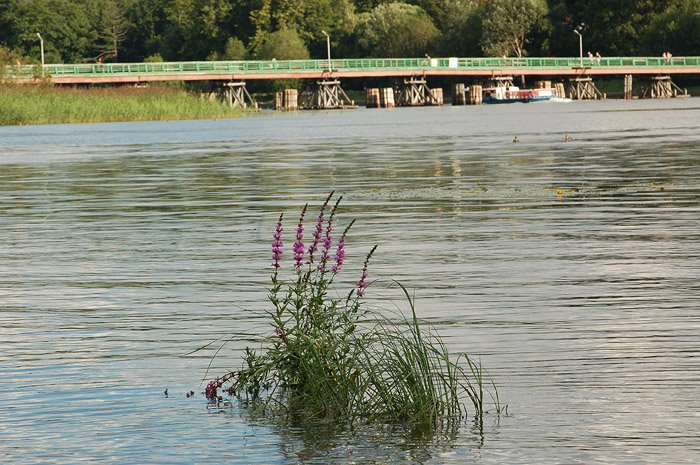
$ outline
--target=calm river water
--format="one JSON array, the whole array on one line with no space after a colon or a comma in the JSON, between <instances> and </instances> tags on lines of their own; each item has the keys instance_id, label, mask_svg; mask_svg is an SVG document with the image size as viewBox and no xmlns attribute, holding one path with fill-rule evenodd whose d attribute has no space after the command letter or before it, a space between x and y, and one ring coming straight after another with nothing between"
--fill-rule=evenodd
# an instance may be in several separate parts
<instances>
[{"instance_id":1,"label":"calm river water","mask_svg":"<svg viewBox=\"0 0 700 465\"><path fill-rule=\"evenodd\" d=\"M0 127L0 463L388 463L508 464L557 463L699 463L700 459L700 104L696 99L657 101L621 101L274 114L237 120L12 127ZM266 306L271 234L279 211L288 214L287 233L305 201L316 208L331 189L345 196L339 215L341 225L358 218L349 239L345 283L356 281L364 254L376 243L367 302L380 310L405 306L389 284L395 278L416 292L418 315L438 328L452 351L479 356L498 384L509 415L488 414L482 434L468 422L454 435L418 439L386 431L356 434L295 429L252 419L241 408L210 410L201 394L206 369L217 345L190 355L192 351L222 336L232 339L213 362L212 375L239 366L241 350L272 330L260 313Z\"/></svg>"}]
</instances>

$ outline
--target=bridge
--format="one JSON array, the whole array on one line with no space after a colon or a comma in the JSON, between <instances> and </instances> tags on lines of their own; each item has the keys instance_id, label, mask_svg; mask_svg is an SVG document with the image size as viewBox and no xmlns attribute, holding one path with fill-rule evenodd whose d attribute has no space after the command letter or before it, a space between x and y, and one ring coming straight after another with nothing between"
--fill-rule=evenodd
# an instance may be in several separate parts
<instances>
[{"instance_id":1,"label":"bridge","mask_svg":"<svg viewBox=\"0 0 700 465\"><path fill-rule=\"evenodd\" d=\"M292 60L167 62L151 63L64 64L6 66L0 79L17 83L32 83L47 81L56 84L144 83L162 81L228 81L294 79L331 79L348 78L438 76L491 78L501 76L588 77L610 75L667 75L700 74L700 57L623 57L585 58L575 57L553 58L377 58Z\"/></svg>"}]
</instances>

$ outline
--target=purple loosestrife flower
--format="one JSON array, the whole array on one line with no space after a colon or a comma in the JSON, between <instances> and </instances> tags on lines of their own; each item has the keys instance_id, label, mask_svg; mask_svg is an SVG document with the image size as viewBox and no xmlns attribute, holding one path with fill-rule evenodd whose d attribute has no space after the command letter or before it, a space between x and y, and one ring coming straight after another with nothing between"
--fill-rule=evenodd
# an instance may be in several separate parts
<instances>
[{"instance_id":1,"label":"purple loosestrife flower","mask_svg":"<svg viewBox=\"0 0 700 465\"><path fill-rule=\"evenodd\" d=\"M345 255L344 245L345 241L345 237L342 235L338 243L335 258L335 263L330 270L334 273L338 273L343 263L344 263Z\"/></svg>"},{"instance_id":2,"label":"purple loosestrife flower","mask_svg":"<svg viewBox=\"0 0 700 465\"><path fill-rule=\"evenodd\" d=\"M323 212L321 212L318 217L315 230L312 235L314 239L313 243L309 247L308 251L309 259L309 263L313 263L314 259L314 255L318 248L318 244L320 241L321 236L323 227L323 223L324 219L323 216Z\"/></svg>"},{"instance_id":3,"label":"purple loosestrife flower","mask_svg":"<svg viewBox=\"0 0 700 465\"><path fill-rule=\"evenodd\" d=\"M272 253L272 257L273 261L272 265L276 270L281 267L279 263L282 257L283 251L283 243L281 239L282 231L283 231L282 224L283 214L280 215L278 222L276 226L275 233L273 234Z\"/></svg>"},{"instance_id":4,"label":"purple loosestrife flower","mask_svg":"<svg viewBox=\"0 0 700 465\"><path fill-rule=\"evenodd\" d=\"M207 387L205 389L205 397L210 401L215 401L218 396L218 389L221 385L219 378L218 378L208 383Z\"/></svg>"},{"instance_id":5,"label":"purple loosestrife flower","mask_svg":"<svg viewBox=\"0 0 700 465\"><path fill-rule=\"evenodd\" d=\"M358 297L362 297L364 294L364 292L368 285L366 281L368 274L367 270L369 261L376 249L378 247L375 245L371 250L367 256L364 263L362 273L360 279L356 284L357 294Z\"/></svg>"},{"instance_id":6,"label":"purple loosestrife flower","mask_svg":"<svg viewBox=\"0 0 700 465\"><path fill-rule=\"evenodd\" d=\"M334 274L339 272L344 262L345 256L345 252L344 248L346 235L356 220L352 220L350 224L347 226L338 242L335 257L335 263L332 267L331 270Z\"/></svg>"},{"instance_id":7,"label":"purple loosestrife flower","mask_svg":"<svg viewBox=\"0 0 700 465\"><path fill-rule=\"evenodd\" d=\"M357 283L357 296L362 297L366 288L368 285L366 281L367 276L368 278L368 273L366 269L363 269L360 280Z\"/></svg>"},{"instance_id":8,"label":"purple loosestrife flower","mask_svg":"<svg viewBox=\"0 0 700 465\"><path fill-rule=\"evenodd\" d=\"M299 272L303 263L305 250L303 240L303 231L304 233L303 221L308 205L307 203L303 209L300 217L296 232L296 240L293 246L295 265L294 265L296 270Z\"/></svg>"},{"instance_id":9,"label":"purple loosestrife flower","mask_svg":"<svg viewBox=\"0 0 700 465\"><path fill-rule=\"evenodd\" d=\"M218 389L222 387L224 383L228 382L229 380L233 378L236 373L234 372L230 372L209 382L205 390L205 397L211 402L218 400Z\"/></svg>"},{"instance_id":10,"label":"purple loosestrife flower","mask_svg":"<svg viewBox=\"0 0 700 465\"><path fill-rule=\"evenodd\" d=\"M324 217L324 211L334 192L332 191L326 199L321 207L317 220L315 230L312 234L314 239L313 243L309 247L308 252L309 258L308 263L314 263L314 254L318 249L318 245L321 239L323 229Z\"/></svg>"},{"instance_id":11,"label":"purple loosestrife flower","mask_svg":"<svg viewBox=\"0 0 700 465\"><path fill-rule=\"evenodd\" d=\"M320 262L317 268L324 273L326 270L326 264L329 256L332 243L332 238L331 234L332 230L332 215L328 223L323 243L323 247Z\"/></svg>"},{"instance_id":12,"label":"purple loosestrife flower","mask_svg":"<svg viewBox=\"0 0 700 465\"><path fill-rule=\"evenodd\" d=\"M337 200L332 209L329 217L325 233L323 244L323 248L320 261L318 268L322 273L326 273L326 265L330 254L330 250L332 245L332 239L333 221L339 204L342 199L342 196L337 199Z\"/></svg>"}]
</instances>

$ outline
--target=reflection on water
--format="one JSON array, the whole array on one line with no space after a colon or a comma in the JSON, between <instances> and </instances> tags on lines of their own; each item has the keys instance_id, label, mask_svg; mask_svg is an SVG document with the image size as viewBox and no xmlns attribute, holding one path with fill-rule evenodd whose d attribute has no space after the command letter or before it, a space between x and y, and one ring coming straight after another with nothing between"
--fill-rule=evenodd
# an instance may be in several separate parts
<instances>
[{"instance_id":1,"label":"reflection on water","mask_svg":"<svg viewBox=\"0 0 700 465\"><path fill-rule=\"evenodd\" d=\"M694 463L700 460L698 363L700 315L700 109L694 99L683 100L524 105L285 114L242 120L0 128L0 383L0 451L12 463L92 462L349 463ZM486 418L483 436L466 424L455 436L417 440L381 429L365 434L301 431L250 420L242 411L207 411L203 397L185 398L190 388L198 392L209 360L217 348L184 355L218 338L230 339L212 368L215 372L239 366L238 351L269 330L264 318L270 234L279 211L295 216L304 202L318 204L331 188L345 196L339 222L359 219L350 238L345 285L356 281L363 255L378 242L369 295L372 306L391 309L401 296L386 288L394 278L416 291L418 313L440 329L452 351L478 355L497 381L511 416Z\"/></svg>"}]
</instances>

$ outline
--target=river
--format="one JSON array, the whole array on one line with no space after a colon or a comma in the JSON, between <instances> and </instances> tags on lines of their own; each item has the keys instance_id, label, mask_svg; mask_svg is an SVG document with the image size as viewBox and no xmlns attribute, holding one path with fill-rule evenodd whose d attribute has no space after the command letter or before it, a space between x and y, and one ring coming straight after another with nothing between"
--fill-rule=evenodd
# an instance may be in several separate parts
<instances>
[{"instance_id":1,"label":"river","mask_svg":"<svg viewBox=\"0 0 700 465\"><path fill-rule=\"evenodd\" d=\"M494 106L281 113L232 120L0 127L0 463L266 463L433 463L447 464L700 463L700 106L698 99L689 99L521 104ZM243 408L207 409L203 379L240 366L241 351L271 331L263 315L270 268L270 240L278 214L285 211L289 233L304 202L314 212L331 189L344 196L338 215L339 225L358 219L348 238L348 258L340 285L352 286L359 276L363 257L374 244L379 245L371 265L367 304L381 311L405 306L391 284L396 279L415 292L418 316L436 327L453 353L465 352L480 359L495 381L509 414L487 413L482 432L467 421L455 435L416 439L391 431L356 433L291 428L250 417ZM219 337L229 341L206 370L219 343L191 353Z\"/></svg>"}]
</instances>

